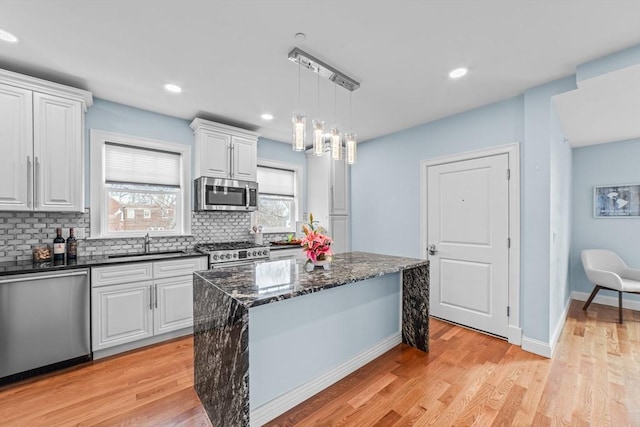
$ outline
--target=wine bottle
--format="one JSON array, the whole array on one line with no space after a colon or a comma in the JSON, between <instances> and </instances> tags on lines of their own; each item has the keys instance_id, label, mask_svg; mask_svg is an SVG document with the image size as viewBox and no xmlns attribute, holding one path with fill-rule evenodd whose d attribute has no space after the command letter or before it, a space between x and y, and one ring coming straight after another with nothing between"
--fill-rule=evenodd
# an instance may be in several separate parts
<instances>
[{"instance_id":1,"label":"wine bottle","mask_svg":"<svg viewBox=\"0 0 640 427\"><path fill-rule=\"evenodd\" d=\"M70 228L70 232L69 236L66 241L67 260L77 259L77 249L78 243L76 238L74 234L74 228Z\"/></svg>"},{"instance_id":2,"label":"wine bottle","mask_svg":"<svg viewBox=\"0 0 640 427\"><path fill-rule=\"evenodd\" d=\"M53 243L54 248L53 249L53 260L64 260L65 254L65 240L62 236L62 232L61 228L56 228L56 232L57 236L54 238Z\"/></svg>"}]
</instances>

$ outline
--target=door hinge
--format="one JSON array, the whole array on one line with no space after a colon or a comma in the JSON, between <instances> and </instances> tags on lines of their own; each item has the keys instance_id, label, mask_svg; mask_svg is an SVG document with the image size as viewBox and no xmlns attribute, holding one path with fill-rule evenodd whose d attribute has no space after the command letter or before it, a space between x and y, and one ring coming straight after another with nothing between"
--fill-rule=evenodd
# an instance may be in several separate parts
<instances>
[{"instance_id":1,"label":"door hinge","mask_svg":"<svg viewBox=\"0 0 640 427\"><path fill-rule=\"evenodd\" d=\"M510 237L508 238L507 239L507 247L510 248L511 246L511 241Z\"/></svg>"},{"instance_id":2,"label":"door hinge","mask_svg":"<svg viewBox=\"0 0 640 427\"><path fill-rule=\"evenodd\" d=\"M510 169L507 169L507 180L510 180Z\"/></svg>"},{"instance_id":3,"label":"door hinge","mask_svg":"<svg viewBox=\"0 0 640 427\"><path fill-rule=\"evenodd\" d=\"M507 306L507 316L510 317L510 306Z\"/></svg>"}]
</instances>

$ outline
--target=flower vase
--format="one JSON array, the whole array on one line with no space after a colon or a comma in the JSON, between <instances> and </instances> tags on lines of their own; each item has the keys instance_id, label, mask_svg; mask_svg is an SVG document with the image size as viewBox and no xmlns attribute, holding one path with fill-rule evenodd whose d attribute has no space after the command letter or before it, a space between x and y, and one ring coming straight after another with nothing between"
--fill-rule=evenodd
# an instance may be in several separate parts
<instances>
[{"instance_id":1,"label":"flower vase","mask_svg":"<svg viewBox=\"0 0 640 427\"><path fill-rule=\"evenodd\" d=\"M314 270L316 267L320 267L324 269L325 270L331 270L331 259L326 259L324 260L319 260L314 262L310 260L309 259L305 265L305 267L306 271L310 272Z\"/></svg>"}]
</instances>

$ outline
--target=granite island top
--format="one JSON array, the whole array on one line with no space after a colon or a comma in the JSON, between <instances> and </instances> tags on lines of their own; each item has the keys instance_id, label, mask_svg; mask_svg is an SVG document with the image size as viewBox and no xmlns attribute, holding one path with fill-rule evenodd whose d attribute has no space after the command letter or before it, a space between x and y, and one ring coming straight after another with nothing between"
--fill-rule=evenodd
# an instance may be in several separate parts
<instances>
[{"instance_id":1,"label":"granite island top","mask_svg":"<svg viewBox=\"0 0 640 427\"><path fill-rule=\"evenodd\" d=\"M348 284L355 282L428 264L426 260L360 252L351 252L334 255L330 271L317 267L311 272L307 272L304 267L306 261L292 257L263 261L245 265L225 267L194 273L247 308L266 304Z\"/></svg>"}]
</instances>

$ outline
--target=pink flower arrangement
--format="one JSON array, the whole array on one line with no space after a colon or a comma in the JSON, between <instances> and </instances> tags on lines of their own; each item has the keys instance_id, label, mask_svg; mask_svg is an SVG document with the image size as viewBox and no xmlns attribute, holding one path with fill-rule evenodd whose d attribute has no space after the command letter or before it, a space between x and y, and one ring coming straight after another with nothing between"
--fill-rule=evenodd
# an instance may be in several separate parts
<instances>
[{"instance_id":1,"label":"pink flower arrangement","mask_svg":"<svg viewBox=\"0 0 640 427\"><path fill-rule=\"evenodd\" d=\"M304 224L302 228L305 235L301 242L301 245L306 254L307 260L314 263L325 260L330 261L333 254L330 247L333 242L331 238L321 233L325 230L323 228L314 226L313 215L310 213L310 220L308 226Z\"/></svg>"}]
</instances>

